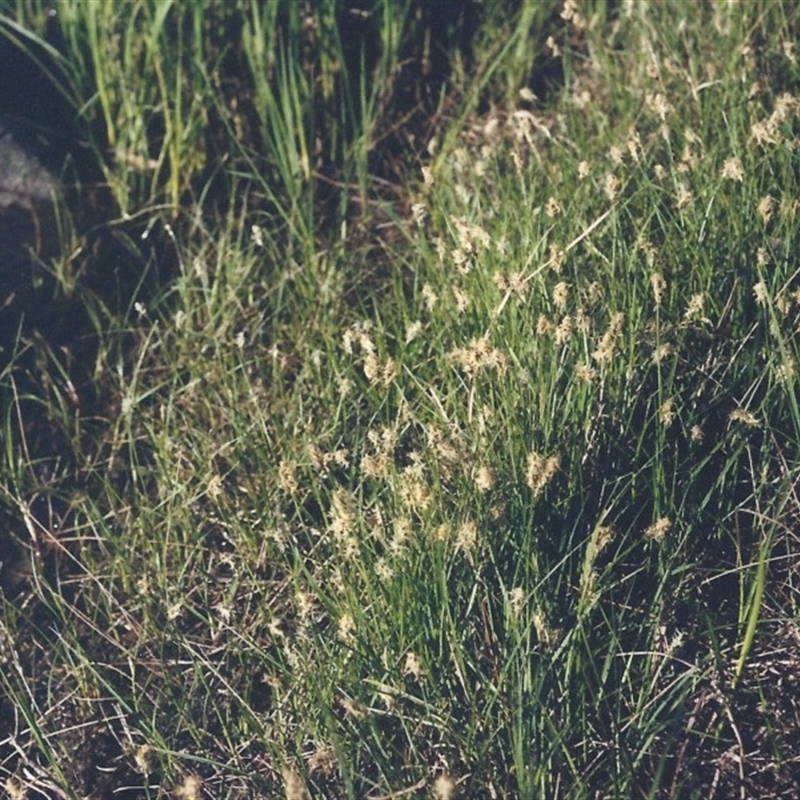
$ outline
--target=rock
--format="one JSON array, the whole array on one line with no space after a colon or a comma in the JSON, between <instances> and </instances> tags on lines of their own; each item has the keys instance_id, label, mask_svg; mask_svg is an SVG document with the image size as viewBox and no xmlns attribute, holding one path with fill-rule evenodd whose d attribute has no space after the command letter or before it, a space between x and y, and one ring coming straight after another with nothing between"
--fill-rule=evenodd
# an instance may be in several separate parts
<instances>
[{"instance_id":1,"label":"rock","mask_svg":"<svg viewBox=\"0 0 800 800\"><path fill-rule=\"evenodd\" d=\"M38 159L20 144L10 125L0 118L0 273L3 293L16 282L14 274L30 261L31 253L43 258L54 255L58 248L58 236L55 214L55 204L58 194L58 183L54 175L41 164Z\"/></svg>"}]
</instances>

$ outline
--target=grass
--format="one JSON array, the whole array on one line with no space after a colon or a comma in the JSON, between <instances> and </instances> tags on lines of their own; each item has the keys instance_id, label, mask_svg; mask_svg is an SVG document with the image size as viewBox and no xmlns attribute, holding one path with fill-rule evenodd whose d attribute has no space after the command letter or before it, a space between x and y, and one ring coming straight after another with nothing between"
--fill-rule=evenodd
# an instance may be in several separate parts
<instances>
[{"instance_id":1,"label":"grass","mask_svg":"<svg viewBox=\"0 0 800 800\"><path fill-rule=\"evenodd\" d=\"M371 11L352 4L63 3L57 5L66 50L56 61L109 183L114 230L138 253L143 224L175 271L152 284L144 255L136 293L118 310L78 269L98 269L81 231L65 226L87 259L49 263L55 293L79 304L87 322L82 365L22 322L3 374L2 573L0 774L10 797L675 797L794 796L800 747L793 684L798 662L796 566L798 557L797 250L798 15L791 3L497 3L443 20L426 4L379 2ZM27 30L23 43L43 36L45 5L4 6L0 32Z\"/></svg>"}]
</instances>

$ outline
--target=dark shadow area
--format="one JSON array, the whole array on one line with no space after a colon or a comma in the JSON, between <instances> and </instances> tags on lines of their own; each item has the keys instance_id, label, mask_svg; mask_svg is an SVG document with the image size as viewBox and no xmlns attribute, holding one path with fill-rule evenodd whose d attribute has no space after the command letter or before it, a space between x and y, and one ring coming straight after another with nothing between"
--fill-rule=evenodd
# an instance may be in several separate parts
<instances>
[{"instance_id":1,"label":"dark shadow area","mask_svg":"<svg viewBox=\"0 0 800 800\"><path fill-rule=\"evenodd\" d=\"M176 260L171 238L156 220L120 221L119 210L103 177L108 160L102 137L82 120L58 55L61 40L57 17L50 15L44 42L25 36L7 20L0 20L0 417L6 453L25 462L27 485L6 488L28 498L31 525L56 534L70 527L70 492L80 489L86 480L79 467L82 451L92 452L92 440L118 411L112 383L96 373L100 349L123 356L132 344L132 327L127 323L137 302L147 304L174 272ZM35 545L20 510L0 498L0 588L10 599L29 586L32 559L43 575L59 575L57 549ZM57 419L52 408L61 408Z\"/></svg>"}]
</instances>

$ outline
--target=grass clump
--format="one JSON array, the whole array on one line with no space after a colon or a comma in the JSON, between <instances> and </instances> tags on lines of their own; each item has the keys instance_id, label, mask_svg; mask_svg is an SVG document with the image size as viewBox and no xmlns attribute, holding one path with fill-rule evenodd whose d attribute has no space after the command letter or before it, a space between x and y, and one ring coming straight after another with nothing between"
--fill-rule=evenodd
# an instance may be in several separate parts
<instances>
[{"instance_id":1,"label":"grass clump","mask_svg":"<svg viewBox=\"0 0 800 800\"><path fill-rule=\"evenodd\" d=\"M380 193L373 151L389 123L406 45L424 27L422 6L378 4L379 55L339 79L346 48L334 4L241 8L242 46L257 111L252 140L223 125L235 168L224 179L240 199L204 213L199 202L175 223L194 146L167 124L159 159L170 164L164 186L135 196L150 215L163 191L178 264L168 289L129 311L124 346L98 349L95 371L110 399L93 424L43 394L52 427L71 431L69 467L57 482L32 456L18 392L7 406L2 504L19 553L18 582L3 589L3 718L12 720L0 741L7 791L99 796L113 790L137 796L435 797L792 796L799 753L793 696L780 690L798 665L796 603L797 362L796 153L800 83L793 47L799 19L789 4L566 3L522 4L511 25L488 14L470 42L474 90L453 54L435 119L392 192ZM563 86L542 104L531 94L531 55L521 46L533 25ZM159 28L142 7L143 40L159 60L182 17L168 6ZM332 123L327 102L356 87ZM205 119L188 114L183 130L208 131ZM208 79L204 62L173 67ZM313 164L315 130L330 133ZM342 191L325 197L336 164ZM330 35L311 63L308 47ZM113 141L133 135L124 123Z\"/></svg>"}]
</instances>

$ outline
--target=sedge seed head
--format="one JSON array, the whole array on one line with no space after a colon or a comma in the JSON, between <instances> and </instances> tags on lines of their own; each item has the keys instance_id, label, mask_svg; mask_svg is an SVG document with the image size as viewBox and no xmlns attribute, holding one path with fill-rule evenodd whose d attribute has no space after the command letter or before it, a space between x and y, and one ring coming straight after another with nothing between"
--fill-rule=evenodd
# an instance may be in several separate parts
<instances>
[{"instance_id":1,"label":"sedge seed head","mask_svg":"<svg viewBox=\"0 0 800 800\"><path fill-rule=\"evenodd\" d=\"M766 195L760 199L757 208L758 214L761 219L763 224L767 225L772 217L776 204L775 200L771 195Z\"/></svg>"},{"instance_id":2,"label":"sedge seed head","mask_svg":"<svg viewBox=\"0 0 800 800\"><path fill-rule=\"evenodd\" d=\"M184 800L200 800L202 793L202 781L195 775L187 775L180 786L176 788L174 792L175 796Z\"/></svg>"},{"instance_id":3,"label":"sedge seed head","mask_svg":"<svg viewBox=\"0 0 800 800\"><path fill-rule=\"evenodd\" d=\"M540 494L558 471L560 466L560 456L557 454L546 456L534 450L528 454L526 469L526 484L537 497Z\"/></svg>"},{"instance_id":4,"label":"sedge seed head","mask_svg":"<svg viewBox=\"0 0 800 800\"><path fill-rule=\"evenodd\" d=\"M656 306L660 306L667 286L666 281L661 273L655 272L650 276L650 281L655 301Z\"/></svg>"},{"instance_id":5,"label":"sedge seed head","mask_svg":"<svg viewBox=\"0 0 800 800\"><path fill-rule=\"evenodd\" d=\"M744 174L741 162L739 158L734 156L731 156L724 162L721 174L724 179L728 179L737 182L743 182L744 178Z\"/></svg>"},{"instance_id":6,"label":"sedge seed head","mask_svg":"<svg viewBox=\"0 0 800 800\"><path fill-rule=\"evenodd\" d=\"M432 787L435 800L453 800L456 796L456 785L453 779L448 774L441 774L435 780Z\"/></svg>"},{"instance_id":7,"label":"sedge seed head","mask_svg":"<svg viewBox=\"0 0 800 800\"><path fill-rule=\"evenodd\" d=\"M649 526L644 532L644 538L658 542L662 541L672 526L671 520L667 517L662 517Z\"/></svg>"}]
</instances>

